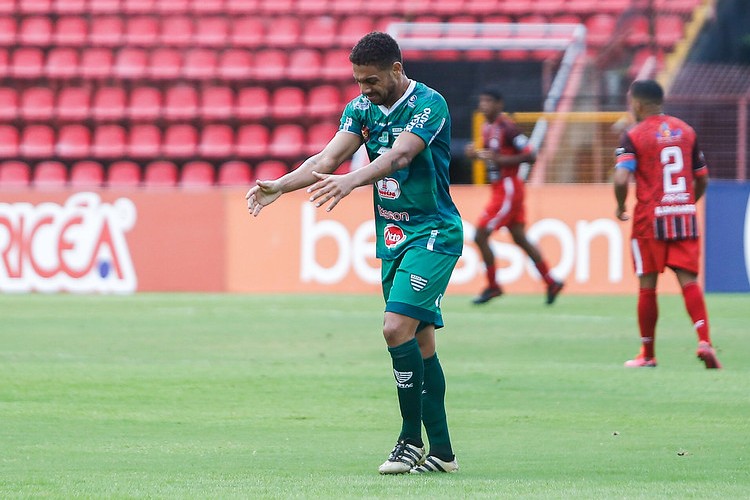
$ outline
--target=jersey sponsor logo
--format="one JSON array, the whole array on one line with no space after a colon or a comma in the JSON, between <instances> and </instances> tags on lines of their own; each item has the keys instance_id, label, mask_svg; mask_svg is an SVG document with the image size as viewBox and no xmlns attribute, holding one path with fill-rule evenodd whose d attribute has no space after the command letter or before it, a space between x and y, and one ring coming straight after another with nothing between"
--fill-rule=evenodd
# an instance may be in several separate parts
<instances>
[{"instance_id":1,"label":"jersey sponsor logo","mask_svg":"<svg viewBox=\"0 0 750 500\"><path fill-rule=\"evenodd\" d=\"M400 197L401 191L399 182L395 179L386 177L377 181L377 186L378 194L381 199L388 199L392 200L396 199Z\"/></svg>"},{"instance_id":2,"label":"jersey sponsor logo","mask_svg":"<svg viewBox=\"0 0 750 500\"><path fill-rule=\"evenodd\" d=\"M409 221L410 217L409 213L405 211L401 212L396 212L384 209L381 205L377 205L378 215L388 220L399 221Z\"/></svg>"},{"instance_id":3,"label":"jersey sponsor logo","mask_svg":"<svg viewBox=\"0 0 750 500\"><path fill-rule=\"evenodd\" d=\"M417 97L416 95L412 95L408 100L407 102L407 106L410 108L414 108L416 105Z\"/></svg>"},{"instance_id":4,"label":"jersey sponsor logo","mask_svg":"<svg viewBox=\"0 0 750 500\"><path fill-rule=\"evenodd\" d=\"M409 382L413 376L413 372L409 371L405 372L398 371L394 369L394 375L396 382L397 387L400 388L405 389L414 387L413 382Z\"/></svg>"},{"instance_id":5,"label":"jersey sponsor logo","mask_svg":"<svg viewBox=\"0 0 750 500\"><path fill-rule=\"evenodd\" d=\"M390 249L395 248L406 240L406 236L402 228L396 225L392 224L387 224L384 230L384 242L386 247Z\"/></svg>"},{"instance_id":6,"label":"jersey sponsor logo","mask_svg":"<svg viewBox=\"0 0 750 500\"><path fill-rule=\"evenodd\" d=\"M690 194L685 192L679 193L670 193L664 194L661 200L661 204L684 204L690 201ZM695 213L694 209L692 213Z\"/></svg>"},{"instance_id":7,"label":"jersey sponsor logo","mask_svg":"<svg viewBox=\"0 0 750 500\"><path fill-rule=\"evenodd\" d=\"M366 97L362 96L354 104L354 109L359 110L368 110L371 104L371 102Z\"/></svg>"},{"instance_id":8,"label":"jersey sponsor logo","mask_svg":"<svg viewBox=\"0 0 750 500\"><path fill-rule=\"evenodd\" d=\"M29 291L53 292L66 291L79 293L102 292L130 293L136 290L137 280L125 235L136 223L136 207L128 198L121 198L112 203L102 203L100 196L92 191L73 194L63 205L47 202L34 205L25 202L10 204L0 203L0 291L24 292Z\"/></svg>"},{"instance_id":9,"label":"jersey sponsor logo","mask_svg":"<svg viewBox=\"0 0 750 500\"><path fill-rule=\"evenodd\" d=\"M696 214L696 208L694 204L690 204L688 205L682 205L660 206L655 207L654 213L656 216L677 215L691 215Z\"/></svg>"},{"instance_id":10,"label":"jersey sponsor logo","mask_svg":"<svg viewBox=\"0 0 750 500\"><path fill-rule=\"evenodd\" d=\"M353 121L351 117L347 117L341 127L341 130L344 131L349 132L353 132L352 127L353 129Z\"/></svg>"},{"instance_id":11,"label":"jersey sponsor logo","mask_svg":"<svg viewBox=\"0 0 750 500\"><path fill-rule=\"evenodd\" d=\"M411 286L414 291L419 292L423 290L428 284L429 280L423 277L414 274L410 274L410 282Z\"/></svg>"},{"instance_id":12,"label":"jersey sponsor logo","mask_svg":"<svg viewBox=\"0 0 750 500\"><path fill-rule=\"evenodd\" d=\"M425 108L419 113L415 114L413 118L405 128L406 131L409 132L416 128L423 128L424 124L429 120L431 112L431 108Z\"/></svg>"},{"instance_id":13,"label":"jersey sponsor logo","mask_svg":"<svg viewBox=\"0 0 750 500\"><path fill-rule=\"evenodd\" d=\"M391 130L392 136L393 134L394 139L398 137L403 131L404 130L403 127L393 127Z\"/></svg>"},{"instance_id":14,"label":"jersey sponsor logo","mask_svg":"<svg viewBox=\"0 0 750 500\"><path fill-rule=\"evenodd\" d=\"M377 140L380 143L384 144L388 144L390 139L389 138L389 134L387 130L383 130Z\"/></svg>"},{"instance_id":15,"label":"jersey sponsor logo","mask_svg":"<svg viewBox=\"0 0 750 500\"><path fill-rule=\"evenodd\" d=\"M683 133L681 129L672 130L667 122L662 122L656 135L656 137L659 142L668 141L672 141L681 138Z\"/></svg>"}]
</instances>

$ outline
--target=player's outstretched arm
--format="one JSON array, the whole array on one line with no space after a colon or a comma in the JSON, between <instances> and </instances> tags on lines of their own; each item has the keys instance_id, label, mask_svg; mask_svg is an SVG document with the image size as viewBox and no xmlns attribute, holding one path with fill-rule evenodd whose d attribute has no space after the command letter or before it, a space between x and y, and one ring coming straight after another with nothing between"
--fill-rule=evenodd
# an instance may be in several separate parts
<instances>
[{"instance_id":1,"label":"player's outstretched arm","mask_svg":"<svg viewBox=\"0 0 750 500\"><path fill-rule=\"evenodd\" d=\"M250 188L246 195L248 211L252 216L257 216L264 207L272 203L284 193L291 192L308 186L319 180L313 172L321 172L328 173L332 172L346 160L354 154L361 144L360 136L345 132L338 132L321 152L309 158L296 169L275 180L257 180L256 185Z\"/></svg>"}]
</instances>

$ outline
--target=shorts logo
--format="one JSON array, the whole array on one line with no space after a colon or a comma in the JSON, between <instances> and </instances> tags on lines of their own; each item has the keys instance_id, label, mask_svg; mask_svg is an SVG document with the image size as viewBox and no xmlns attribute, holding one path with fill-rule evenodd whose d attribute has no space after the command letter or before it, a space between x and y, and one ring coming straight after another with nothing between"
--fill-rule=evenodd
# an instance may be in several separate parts
<instances>
[{"instance_id":1,"label":"shorts logo","mask_svg":"<svg viewBox=\"0 0 750 500\"><path fill-rule=\"evenodd\" d=\"M410 278L410 282L411 286L414 291L419 292L423 290L428 284L428 280L420 276L411 273Z\"/></svg>"},{"instance_id":2,"label":"shorts logo","mask_svg":"<svg viewBox=\"0 0 750 500\"><path fill-rule=\"evenodd\" d=\"M415 385L413 383L407 383L412 379L413 373L412 371L406 372L401 372L394 369L394 374L396 382L397 387L404 389L411 388Z\"/></svg>"},{"instance_id":3,"label":"shorts logo","mask_svg":"<svg viewBox=\"0 0 750 500\"><path fill-rule=\"evenodd\" d=\"M387 177L377 181L378 196L379 195L381 199L395 199L399 198L401 193L400 186L399 182L395 179Z\"/></svg>"},{"instance_id":4,"label":"shorts logo","mask_svg":"<svg viewBox=\"0 0 750 500\"><path fill-rule=\"evenodd\" d=\"M406 236L404 232L400 227L393 224L389 224L385 227L384 236L384 243L387 248L394 248L406 240Z\"/></svg>"}]
</instances>

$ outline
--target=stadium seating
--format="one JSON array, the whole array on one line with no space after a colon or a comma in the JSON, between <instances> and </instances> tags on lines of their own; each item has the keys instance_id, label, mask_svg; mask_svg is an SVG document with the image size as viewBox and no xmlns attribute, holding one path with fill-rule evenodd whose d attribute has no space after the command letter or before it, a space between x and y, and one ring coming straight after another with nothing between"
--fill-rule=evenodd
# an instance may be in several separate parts
<instances>
[{"instance_id":1,"label":"stadium seating","mask_svg":"<svg viewBox=\"0 0 750 500\"><path fill-rule=\"evenodd\" d=\"M58 94L56 109L57 119L64 121L81 121L87 119L90 113L90 92L88 88L77 86L69 86L61 89Z\"/></svg>"},{"instance_id":2,"label":"stadium seating","mask_svg":"<svg viewBox=\"0 0 750 500\"><path fill-rule=\"evenodd\" d=\"M20 147L20 134L18 129L12 125L4 125L0 124L0 158L12 158L19 155Z\"/></svg>"},{"instance_id":3,"label":"stadium seating","mask_svg":"<svg viewBox=\"0 0 750 500\"><path fill-rule=\"evenodd\" d=\"M127 148L127 155L133 158L140 159L148 159L158 157L161 152L162 135L158 126L151 124L135 124L130 127Z\"/></svg>"},{"instance_id":4,"label":"stadium seating","mask_svg":"<svg viewBox=\"0 0 750 500\"><path fill-rule=\"evenodd\" d=\"M28 186L31 180L31 168L27 163L13 160L1 162L0 165L0 189L8 188L11 189L24 188Z\"/></svg>"},{"instance_id":5,"label":"stadium seating","mask_svg":"<svg viewBox=\"0 0 750 500\"><path fill-rule=\"evenodd\" d=\"M141 185L141 175L140 166L132 161L123 160L113 162L108 169L106 183L107 187L118 188L133 188Z\"/></svg>"},{"instance_id":6,"label":"stadium seating","mask_svg":"<svg viewBox=\"0 0 750 500\"><path fill-rule=\"evenodd\" d=\"M179 85L167 89L165 97L164 110L165 117L169 120L187 120L195 118L198 114L198 95L195 87L186 85Z\"/></svg>"},{"instance_id":7,"label":"stadium seating","mask_svg":"<svg viewBox=\"0 0 750 500\"><path fill-rule=\"evenodd\" d=\"M269 151L274 157L288 159L292 159L300 156L304 154L305 134L303 127L296 124L283 124L274 128L272 133L269 147Z\"/></svg>"},{"instance_id":8,"label":"stadium seating","mask_svg":"<svg viewBox=\"0 0 750 500\"><path fill-rule=\"evenodd\" d=\"M255 175L257 179L264 180L271 180L276 179L284 175L288 172L288 168L284 162L276 160L267 160L258 164L255 169Z\"/></svg>"},{"instance_id":9,"label":"stadium seating","mask_svg":"<svg viewBox=\"0 0 750 500\"><path fill-rule=\"evenodd\" d=\"M250 165L244 161L234 160L233 160L222 163L219 167L217 178L217 184L220 186L249 186L253 179Z\"/></svg>"},{"instance_id":10,"label":"stadium seating","mask_svg":"<svg viewBox=\"0 0 750 500\"><path fill-rule=\"evenodd\" d=\"M104 170L102 164L98 162L89 160L83 160L73 164L70 171L69 183L71 187L78 188L96 188L104 185Z\"/></svg>"},{"instance_id":11,"label":"stadium seating","mask_svg":"<svg viewBox=\"0 0 750 500\"><path fill-rule=\"evenodd\" d=\"M245 87L239 90L235 112L238 119L245 120L258 120L269 115L271 103L271 97L269 91L263 87Z\"/></svg>"},{"instance_id":12,"label":"stadium seating","mask_svg":"<svg viewBox=\"0 0 750 500\"><path fill-rule=\"evenodd\" d=\"M166 156L174 158L187 158L195 156L197 151L198 135L195 126L184 124L175 124L168 126L164 133L164 140L162 146L162 151Z\"/></svg>"},{"instance_id":13,"label":"stadium seating","mask_svg":"<svg viewBox=\"0 0 750 500\"><path fill-rule=\"evenodd\" d=\"M173 162L165 160L158 160L146 164L143 181L143 185L148 188L160 188L173 187L177 185L178 177L178 171L177 166Z\"/></svg>"},{"instance_id":14,"label":"stadium seating","mask_svg":"<svg viewBox=\"0 0 750 500\"><path fill-rule=\"evenodd\" d=\"M86 19L81 16L73 16L67 15L64 17L60 17L55 24L54 44L65 47L82 47L86 45L88 37L88 24Z\"/></svg>"},{"instance_id":15,"label":"stadium seating","mask_svg":"<svg viewBox=\"0 0 750 500\"><path fill-rule=\"evenodd\" d=\"M18 92L15 88L9 87L0 87L0 121L7 121L14 120L17 118L19 110L19 99Z\"/></svg>"},{"instance_id":16,"label":"stadium seating","mask_svg":"<svg viewBox=\"0 0 750 500\"><path fill-rule=\"evenodd\" d=\"M63 188L67 182L67 170L65 166L62 162L49 160L39 162L33 169L32 185L37 188L46 189L56 189Z\"/></svg>"},{"instance_id":17,"label":"stadium seating","mask_svg":"<svg viewBox=\"0 0 750 500\"><path fill-rule=\"evenodd\" d=\"M204 188L211 187L214 183L214 168L212 164L206 161L197 160L188 162L181 168L179 183L182 188Z\"/></svg>"},{"instance_id":18,"label":"stadium seating","mask_svg":"<svg viewBox=\"0 0 750 500\"><path fill-rule=\"evenodd\" d=\"M65 47L55 47L50 50L47 56L46 63L43 70L45 76L52 80L58 80L71 79L78 76L79 57L77 49Z\"/></svg>"},{"instance_id":19,"label":"stadium seating","mask_svg":"<svg viewBox=\"0 0 750 500\"><path fill-rule=\"evenodd\" d=\"M233 102L234 98L232 89L227 86L211 86L204 89L201 94L199 114L203 120L211 121L216 120L228 120L232 117L234 109Z\"/></svg>"},{"instance_id":20,"label":"stadium seating","mask_svg":"<svg viewBox=\"0 0 750 500\"><path fill-rule=\"evenodd\" d=\"M97 126L94 132L91 154L96 158L111 159L116 159L121 158L125 155L126 149L126 134L125 130L122 126L114 124L106 124Z\"/></svg>"},{"instance_id":21,"label":"stadium seating","mask_svg":"<svg viewBox=\"0 0 750 500\"><path fill-rule=\"evenodd\" d=\"M22 156L27 158L42 159L54 156L55 152L55 134L53 129L50 125L37 124L32 125L27 125L23 130L20 142L20 152Z\"/></svg>"},{"instance_id":22,"label":"stadium seating","mask_svg":"<svg viewBox=\"0 0 750 500\"><path fill-rule=\"evenodd\" d=\"M127 117L133 122L157 120L161 116L162 108L162 97L161 92L157 87L144 86L133 88L130 93L128 106L126 110Z\"/></svg>"},{"instance_id":23,"label":"stadium seating","mask_svg":"<svg viewBox=\"0 0 750 500\"><path fill-rule=\"evenodd\" d=\"M264 126L260 124L250 124L241 126L237 131L236 146L235 150L236 154L242 157L259 158L265 157L269 152L270 135L268 129Z\"/></svg>"},{"instance_id":24,"label":"stadium seating","mask_svg":"<svg viewBox=\"0 0 750 500\"><path fill-rule=\"evenodd\" d=\"M60 128L55 148L55 152L59 158L72 159L84 158L90 154L91 140L90 130L86 126L79 124L69 124Z\"/></svg>"},{"instance_id":25,"label":"stadium seating","mask_svg":"<svg viewBox=\"0 0 750 500\"><path fill-rule=\"evenodd\" d=\"M124 88L120 86L104 86L95 91L91 108L93 117L98 121L114 121L123 119L125 117L126 101L126 93Z\"/></svg>"},{"instance_id":26,"label":"stadium seating","mask_svg":"<svg viewBox=\"0 0 750 500\"><path fill-rule=\"evenodd\" d=\"M204 158L220 159L228 157L232 155L234 151L234 134L232 129L229 125L221 124L210 124L203 127L200 142L198 146L198 154Z\"/></svg>"},{"instance_id":27,"label":"stadium seating","mask_svg":"<svg viewBox=\"0 0 750 500\"><path fill-rule=\"evenodd\" d=\"M27 121L46 121L51 120L54 114L54 93L49 87L30 87L23 92L21 100L20 112L21 118Z\"/></svg>"}]
</instances>

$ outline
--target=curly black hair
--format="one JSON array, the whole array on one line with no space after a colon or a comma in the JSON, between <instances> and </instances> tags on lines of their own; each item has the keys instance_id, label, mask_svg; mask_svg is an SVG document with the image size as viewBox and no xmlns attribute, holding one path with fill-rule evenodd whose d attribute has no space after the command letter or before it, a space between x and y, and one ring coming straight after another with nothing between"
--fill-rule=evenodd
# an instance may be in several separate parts
<instances>
[{"instance_id":1,"label":"curly black hair","mask_svg":"<svg viewBox=\"0 0 750 500\"><path fill-rule=\"evenodd\" d=\"M661 105L664 99L664 91L660 84L654 80L637 80L632 83L630 89L631 95L632 97L652 104Z\"/></svg>"},{"instance_id":2,"label":"curly black hair","mask_svg":"<svg viewBox=\"0 0 750 500\"><path fill-rule=\"evenodd\" d=\"M394 62L402 62L402 55L398 43L391 36L386 33L380 32L371 32L360 39L353 48L349 56L350 62L356 65L374 65L381 69L389 68Z\"/></svg>"}]
</instances>

